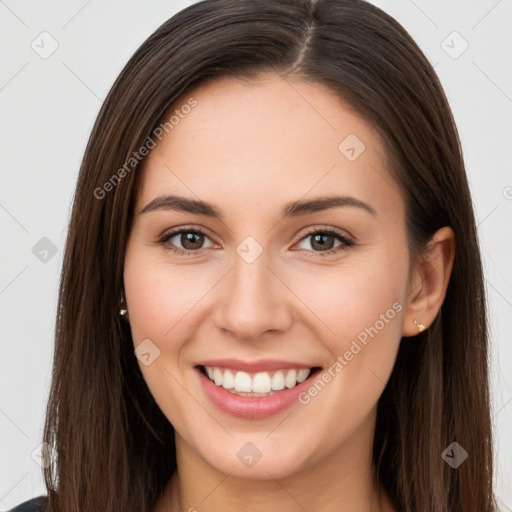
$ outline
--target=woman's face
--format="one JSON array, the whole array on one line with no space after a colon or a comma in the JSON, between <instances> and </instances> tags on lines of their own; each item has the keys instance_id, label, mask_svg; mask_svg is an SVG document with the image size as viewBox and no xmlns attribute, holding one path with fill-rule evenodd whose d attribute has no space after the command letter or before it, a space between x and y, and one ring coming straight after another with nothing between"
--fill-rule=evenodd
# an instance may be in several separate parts
<instances>
[{"instance_id":1,"label":"woman's face","mask_svg":"<svg viewBox=\"0 0 512 512\"><path fill-rule=\"evenodd\" d=\"M337 453L356 458L362 445L371 451L378 400L391 373L402 333L408 291L409 264L403 199L385 167L385 153L379 135L332 92L321 85L266 75L263 80L246 82L231 78L219 79L182 97L163 121L175 114L162 138L145 159L125 261L124 280L130 325L141 371L157 403L177 432L177 444L213 469L240 477L261 479L286 476L319 463ZM164 196L177 196L189 202L206 202L213 206L190 211ZM335 197L345 198L322 205L314 199ZM321 368L299 384L311 368ZM247 396L250 388L266 396ZM204 375L205 365L217 384Z\"/></svg>"}]
</instances>

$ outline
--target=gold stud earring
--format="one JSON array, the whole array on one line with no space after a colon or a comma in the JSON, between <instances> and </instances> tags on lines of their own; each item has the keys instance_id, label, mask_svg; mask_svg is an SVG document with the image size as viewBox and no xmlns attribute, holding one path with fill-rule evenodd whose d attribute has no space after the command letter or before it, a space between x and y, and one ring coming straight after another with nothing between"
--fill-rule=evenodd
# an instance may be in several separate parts
<instances>
[{"instance_id":1,"label":"gold stud earring","mask_svg":"<svg viewBox=\"0 0 512 512\"><path fill-rule=\"evenodd\" d=\"M419 332L421 332L425 330L425 326L424 325L419 323L417 320L413 320L413 322L418 328Z\"/></svg>"}]
</instances>

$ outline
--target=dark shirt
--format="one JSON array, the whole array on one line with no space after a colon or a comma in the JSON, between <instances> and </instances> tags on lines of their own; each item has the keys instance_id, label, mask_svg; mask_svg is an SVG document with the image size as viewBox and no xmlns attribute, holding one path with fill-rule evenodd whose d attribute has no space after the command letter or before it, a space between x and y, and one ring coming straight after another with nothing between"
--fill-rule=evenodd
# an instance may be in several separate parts
<instances>
[{"instance_id":1,"label":"dark shirt","mask_svg":"<svg viewBox=\"0 0 512 512\"><path fill-rule=\"evenodd\" d=\"M14 508L6 512L39 512L43 509L43 505L46 500L46 496L40 496L31 499L20 504Z\"/></svg>"}]
</instances>

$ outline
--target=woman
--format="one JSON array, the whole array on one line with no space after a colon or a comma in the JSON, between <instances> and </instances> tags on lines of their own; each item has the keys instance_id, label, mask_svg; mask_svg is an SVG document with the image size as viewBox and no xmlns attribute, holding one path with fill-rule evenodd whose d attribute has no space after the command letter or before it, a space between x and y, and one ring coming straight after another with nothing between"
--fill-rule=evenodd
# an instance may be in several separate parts
<instances>
[{"instance_id":1,"label":"woman","mask_svg":"<svg viewBox=\"0 0 512 512\"><path fill-rule=\"evenodd\" d=\"M43 453L48 494L20 506L49 511L266 511L496 511L492 487L492 442L489 410L485 297L475 221L456 128L447 101L432 67L403 27L376 7L358 0L204 1L185 9L163 24L137 51L115 82L96 121L81 167L69 229L60 289L53 379L43 439L57 451L55 460Z\"/></svg>"}]
</instances>

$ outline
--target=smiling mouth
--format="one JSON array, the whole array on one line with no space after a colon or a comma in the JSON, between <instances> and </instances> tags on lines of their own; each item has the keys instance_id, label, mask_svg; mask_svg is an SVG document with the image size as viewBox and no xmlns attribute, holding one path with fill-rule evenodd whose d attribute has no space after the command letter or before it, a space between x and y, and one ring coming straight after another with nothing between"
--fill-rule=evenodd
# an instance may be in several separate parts
<instances>
[{"instance_id":1,"label":"smiling mouth","mask_svg":"<svg viewBox=\"0 0 512 512\"><path fill-rule=\"evenodd\" d=\"M226 368L200 365L198 367L202 374L217 386L235 395L247 397L261 397L272 396L288 389L292 389L301 383L314 377L321 369L320 367L302 368L291 368L251 373L243 371L238 371Z\"/></svg>"}]
</instances>

